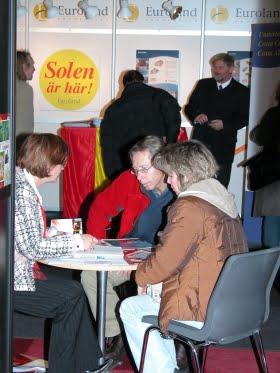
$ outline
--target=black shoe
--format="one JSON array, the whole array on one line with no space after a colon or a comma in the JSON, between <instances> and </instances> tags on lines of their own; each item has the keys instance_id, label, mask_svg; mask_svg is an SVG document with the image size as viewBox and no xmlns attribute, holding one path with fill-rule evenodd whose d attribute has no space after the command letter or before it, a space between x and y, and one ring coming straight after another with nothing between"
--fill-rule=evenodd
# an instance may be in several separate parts
<instances>
[{"instance_id":1,"label":"black shoe","mask_svg":"<svg viewBox=\"0 0 280 373\"><path fill-rule=\"evenodd\" d=\"M122 361L126 353L124 344L121 333L113 338L112 344L109 347L104 354L106 359L113 359L115 363Z\"/></svg>"},{"instance_id":2,"label":"black shoe","mask_svg":"<svg viewBox=\"0 0 280 373\"><path fill-rule=\"evenodd\" d=\"M120 356L118 357L112 361L112 364L110 366L110 372L117 366L121 365L123 363L124 357L120 357Z\"/></svg>"},{"instance_id":3,"label":"black shoe","mask_svg":"<svg viewBox=\"0 0 280 373\"><path fill-rule=\"evenodd\" d=\"M187 369L187 372L189 367L188 359L185 347L185 345L177 340L175 341L176 357L177 365L179 369Z\"/></svg>"},{"instance_id":4,"label":"black shoe","mask_svg":"<svg viewBox=\"0 0 280 373\"><path fill-rule=\"evenodd\" d=\"M107 359L109 360L105 360L105 362L99 366L99 367L94 370L87 370L82 373L99 373L106 372L111 366L113 362L113 360L111 359Z\"/></svg>"}]
</instances>

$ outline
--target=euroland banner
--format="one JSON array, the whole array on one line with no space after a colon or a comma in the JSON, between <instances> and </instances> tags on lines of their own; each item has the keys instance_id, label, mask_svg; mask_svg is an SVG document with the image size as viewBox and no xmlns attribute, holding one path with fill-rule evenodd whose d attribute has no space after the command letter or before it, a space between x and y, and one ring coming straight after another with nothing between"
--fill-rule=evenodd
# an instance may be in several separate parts
<instances>
[{"instance_id":1,"label":"euroland banner","mask_svg":"<svg viewBox=\"0 0 280 373\"><path fill-rule=\"evenodd\" d=\"M268 0L264 1L248 0L226 0L222 1L212 0L206 0L206 15L205 20L206 30L251 31L251 24L262 23L280 22L279 0ZM133 29L188 30L200 30L201 26L202 8L202 1L192 0L182 0L174 1L174 5L180 5L184 8L181 14L175 21L171 20L167 12L162 9L163 0L129 0L128 3L132 13L131 17L126 20L117 17L117 29ZM52 19L47 19L46 14L46 9L42 1L38 0L29 0L29 17L30 27L34 28L39 27L69 28L74 27L81 28L112 29L113 4L113 0L95 0L93 5L98 8L98 13L96 17L86 20L83 12L78 6L78 0L62 0L58 6L59 10L59 17ZM19 26L24 23L24 18L19 18ZM119 6L119 0L116 5Z\"/></svg>"},{"instance_id":2,"label":"euroland banner","mask_svg":"<svg viewBox=\"0 0 280 373\"><path fill-rule=\"evenodd\" d=\"M252 41L253 45L252 52L251 92L250 97L250 106L249 131L258 124L263 115L267 110L270 107L275 105L274 96L276 88L280 78L280 23L275 23L273 24L266 24L252 25ZM247 158L248 158L255 154L259 147L249 140L248 147Z\"/></svg>"}]
</instances>

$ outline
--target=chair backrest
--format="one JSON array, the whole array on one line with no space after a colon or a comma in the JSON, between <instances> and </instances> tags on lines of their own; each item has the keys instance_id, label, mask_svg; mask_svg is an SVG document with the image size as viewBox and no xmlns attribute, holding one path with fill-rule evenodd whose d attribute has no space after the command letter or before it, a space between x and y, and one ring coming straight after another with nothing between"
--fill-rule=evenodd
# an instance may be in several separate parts
<instances>
[{"instance_id":1,"label":"chair backrest","mask_svg":"<svg viewBox=\"0 0 280 373\"><path fill-rule=\"evenodd\" d=\"M224 344L232 342L246 337L252 334L263 326L264 322L268 319L270 307L270 296L271 288L280 265L280 247L276 248L268 249L247 253L232 255L227 260L218 279L209 301L203 333L208 341Z\"/></svg>"}]
</instances>

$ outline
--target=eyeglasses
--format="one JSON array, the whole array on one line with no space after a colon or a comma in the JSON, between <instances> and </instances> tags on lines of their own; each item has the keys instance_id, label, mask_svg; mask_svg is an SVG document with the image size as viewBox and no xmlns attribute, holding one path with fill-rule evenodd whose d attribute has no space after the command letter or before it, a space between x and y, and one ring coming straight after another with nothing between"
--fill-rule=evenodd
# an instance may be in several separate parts
<instances>
[{"instance_id":1,"label":"eyeglasses","mask_svg":"<svg viewBox=\"0 0 280 373\"><path fill-rule=\"evenodd\" d=\"M130 172L132 174L136 176L138 175L138 173L146 174L153 166L151 165L150 167L146 167L138 168L139 169L135 168L132 168Z\"/></svg>"}]
</instances>

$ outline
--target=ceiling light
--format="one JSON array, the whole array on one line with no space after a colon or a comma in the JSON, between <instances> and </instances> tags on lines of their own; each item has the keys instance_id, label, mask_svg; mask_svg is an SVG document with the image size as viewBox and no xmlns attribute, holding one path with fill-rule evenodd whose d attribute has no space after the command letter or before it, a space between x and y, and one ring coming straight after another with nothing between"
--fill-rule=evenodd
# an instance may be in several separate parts
<instances>
[{"instance_id":1,"label":"ceiling light","mask_svg":"<svg viewBox=\"0 0 280 373\"><path fill-rule=\"evenodd\" d=\"M53 5L53 0L44 0L43 3L46 8L46 17L49 18L54 18L58 16L59 16L59 8Z\"/></svg>"},{"instance_id":2,"label":"ceiling light","mask_svg":"<svg viewBox=\"0 0 280 373\"><path fill-rule=\"evenodd\" d=\"M173 6L173 0L168 0L162 4L162 8L168 12L170 16L171 19L174 20L181 14L182 10L182 6Z\"/></svg>"},{"instance_id":3,"label":"ceiling light","mask_svg":"<svg viewBox=\"0 0 280 373\"><path fill-rule=\"evenodd\" d=\"M133 14L133 12L129 9L128 4L128 0L120 0L120 9L117 14L118 17L121 18L126 19L130 18Z\"/></svg>"},{"instance_id":4,"label":"ceiling light","mask_svg":"<svg viewBox=\"0 0 280 373\"><path fill-rule=\"evenodd\" d=\"M88 19L94 18L98 13L98 8L96 6L92 6L88 4L88 0L81 0L83 1L79 1L78 6L81 10L83 10L85 14L85 18Z\"/></svg>"},{"instance_id":5,"label":"ceiling light","mask_svg":"<svg viewBox=\"0 0 280 373\"><path fill-rule=\"evenodd\" d=\"M27 11L26 7L22 5L20 0L17 0L17 17L21 17L26 15Z\"/></svg>"}]
</instances>

